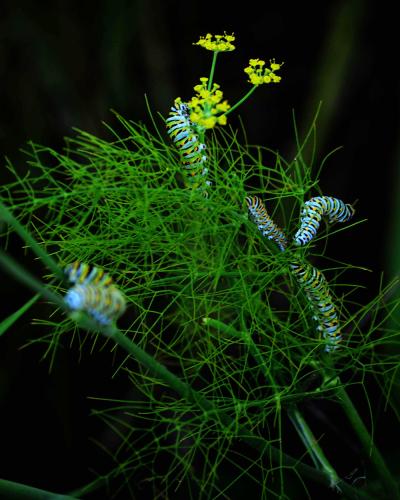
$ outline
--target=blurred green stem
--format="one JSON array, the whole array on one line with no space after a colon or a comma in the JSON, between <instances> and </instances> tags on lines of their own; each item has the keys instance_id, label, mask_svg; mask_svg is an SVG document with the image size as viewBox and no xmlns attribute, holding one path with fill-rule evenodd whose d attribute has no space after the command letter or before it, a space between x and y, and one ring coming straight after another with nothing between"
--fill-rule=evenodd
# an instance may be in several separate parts
<instances>
[{"instance_id":1,"label":"blurred green stem","mask_svg":"<svg viewBox=\"0 0 400 500\"><path fill-rule=\"evenodd\" d=\"M0 250L0 264L4 269L7 272L24 284L59 306L68 311L68 309L61 296L57 295L47 288L39 281L21 266L12 258L5 253L4 251Z\"/></svg>"},{"instance_id":2,"label":"blurred green stem","mask_svg":"<svg viewBox=\"0 0 400 500\"><path fill-rule=\"evenodd\" d=\"M16 232L32 250L53 273L56 276L61 279L65 278L64 277L63 273L56 263L50 256L37 242L32 236L19 222L0 200L0 219L12 226Z\"/></svg>"},{"instance_id":3,"label":"blurred green stem","mask_svg":"<svg viewBox=\"0 0 400 500\"><path fill-rule=\"evenodd\" d=\"M28 301L16 311L0 322L0 337L7 332L13 324L27 312L33 304L35 304L40 297L40 294L37 293Z\"/></svg>"},{"instance_id":4,"label":"blurred green stem","mask_svg":"<svg viewBox=\"0 0 400 500\"><path fill-rule=\"evenodd\" d=\"M305 117L304 124L311 122L313 110L319 101L323 101L323 110L318 121L318 148L323 150L333 124L338 120L341 112L341 107L348 84L348 75L354 60L356 46L360 39L360 32L363 27L363 17L366 10L361 0L341 0L330 5L330 13L325 38L319 51L319 59L314 66L313 77L309 87L311 90L310 95L304 109L309 111L310 115Z\"/></svg>"},{"instance_id":5,"label":"blurred green stem","mask_svg":"<svg viewBox=\"0 0 400 500\"><path fill-rule=\"evenodd\" d=\"M0 479L0 498L8 499L21 500L77 500L77 497L53 493L48 491L36 488L26 485L2 479Z\"/></svg>"}]
</instances>

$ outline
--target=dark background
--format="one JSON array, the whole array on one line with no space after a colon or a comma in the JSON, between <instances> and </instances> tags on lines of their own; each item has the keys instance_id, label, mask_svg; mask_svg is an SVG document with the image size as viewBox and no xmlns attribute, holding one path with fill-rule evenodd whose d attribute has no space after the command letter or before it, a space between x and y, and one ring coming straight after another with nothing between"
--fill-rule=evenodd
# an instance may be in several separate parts
<instances>
[{"instance_id":1,"label":"dark background","mask_svg":"<svg viewBox=\"0 0 400 500\"><path fill-rule=\"evenodd\" d=\"M248 89L243 71L250 57L284 61L281 84L259 89L240 111L250 143L266 145L290 159L294 152L293 109L301 132L305 131L322 100L318 131L318 160L337 147L343 147L330 158L321 178L322 192L356 203L357 217L367 222L337 237L333 257L374 270L359 277L367 298L373 297L382 271L389 277L397 270L392 256L397 220L399 153L399 88L397 18L386 4L354 0L329 2L242 2L236 6L227 2L100 1L96 3L73 1L33 2L2 1L0 9L0 77L2 96L0 116L0 152L14 163L20 173L28 169L20 149L29 140L62 149L64 136L72 135L73 126L106 137L102 121L113 123L112 108L131 120L149 122L144 96L148 97L152 110L166 115L175 96L189 97L199 77L208 74L211 54L191 44L206 33L235 32L237 51L220 57L215 78L232 104ZM64 352L50 376L47 360L41 362L43 346L18 350L33 334L27 318L0 340L2 418L1 455L3 477L61 491L77 487L88 479L87 468L91 464L93 448L86 437L96 430L96 420L86 419L91 404L87 395L108 395L110 370L99 375L99 360L89 356L80 363L76 353ZM1 274L1 293L4 317L30 297L31 293ZM0 172L1 183L9 178L3 167ZM237 116L229 120L233 126L239 125ZM15 256L25 258L16 245ZM65 458L69 464L67 472L61 464ZM18 460L8 457L16 449ZM38 467L38 452L44 454Z\"/></svg>"}]
</instances>

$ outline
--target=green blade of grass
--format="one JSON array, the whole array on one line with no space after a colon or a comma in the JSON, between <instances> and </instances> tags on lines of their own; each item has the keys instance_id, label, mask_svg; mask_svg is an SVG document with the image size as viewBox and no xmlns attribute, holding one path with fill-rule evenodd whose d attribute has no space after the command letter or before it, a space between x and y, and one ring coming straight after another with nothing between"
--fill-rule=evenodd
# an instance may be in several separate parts
<instances>
[{"instance_id":1,"label":"green blade of grass","mask_svg":"<svg viewBox=\"0 0 400 500\"><path fill-rule=\"evenodd\" d=\"M7 318L0 322L0 337L22 316L23 316L38 299L40 296L38 293L16 311L9 316Z\"/></svg>"},{"instance_id":2,"label":"green blade of grass","mask_svg":"<svg viewBox=\"0 0 400 500\"><path fill-rule=\"evenodd\" d=\"M69 311L61 296L57 295L47 288L38 280L21 266L16 261L0 249L0 265L10 274L17 278L21 282L35 291L39 293L65 310Z\"/></svg>"}]
</instances>

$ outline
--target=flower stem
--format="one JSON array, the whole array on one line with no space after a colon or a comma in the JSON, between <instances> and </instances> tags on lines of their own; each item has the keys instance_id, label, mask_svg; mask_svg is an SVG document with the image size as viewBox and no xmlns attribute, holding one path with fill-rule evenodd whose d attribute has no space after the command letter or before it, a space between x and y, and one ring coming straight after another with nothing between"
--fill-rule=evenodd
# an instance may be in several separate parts
<instances>
[{"instance_id":1,"label":"flower stem","mask_svg":"<svg viewBox=\"0 0 400 500\"><path fill-rule=\"evenodd\" d=\"M216 64L217 57L218 55L218 51L214 51L216 52L213 52L213 56L210 73L208 82L207 89L209 91L211 90L213 81Z\"/></svg>"},{"instance_id":2,"label":"flower stem","mask_svg":"<svg viewBox=\"0 0 400 500\"><path fill-rule=\"evenodd\" d=\"M307 449L317 468L321 468L328 478L330 482L330 487L334 488L338 488L338 484L340 483L340 479L335 470L331 465L304 418L296 406L294 406L288 410L288 415L303 443Z\"/></svg>"},{"instance_id":3,"label":"flower stem","mask_svg":"<svg viewBox=\"0 0 400 500\"><path fill-rule=\"evenodd\" d=\"M371 436L359 415L345 389L345 388L339 386L336 390L338 399L360 440L365 450L381 479L388 498L395 500L400 498L397 486L384 460L379 451L374 444Z\"/></svg>"},{"instance_id":4,"label":"flower stem","mask_svg":"<svg viewBox=\"0 0 400 500\"><path fill-rule=\"evenodd\" d=\"M226 115L230 114L233 111L237 108L244 102L248 99L258 86L259 85L253 85L253 86L245 95L242 99L241 99L228 110L225 114Z\"/></svg>"}]
</instances>

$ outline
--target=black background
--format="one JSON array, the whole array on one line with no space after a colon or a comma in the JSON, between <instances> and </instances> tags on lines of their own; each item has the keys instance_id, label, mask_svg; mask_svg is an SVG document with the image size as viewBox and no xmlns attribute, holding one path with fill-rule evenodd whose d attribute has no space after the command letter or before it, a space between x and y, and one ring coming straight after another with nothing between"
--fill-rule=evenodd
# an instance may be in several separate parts
<instances>
[{"instance_id":1,"label":"black background","mask_svg":"<svg viewBox=\"0 0 400 500\"><path fill-rule=\"evenodd\" d=\"M236 5L226 2L99 1L95 4L75 1L33 2L2 2L0 10L0 75L2 98L0 117L0 152L14 163L20 173L27 169L20 149L29 140L62 149L64 136L73 135L72 126L106 137L102 121L113 123L112 108L131 120L149 122L144 97L146 93L153 111L166 115L175 96L189 97L199 77L208 75L211 54L192 45L202 33L236 33L237 51L219 57L216 78L230 102L235 102L248 88L242 71L251 56L284 61L281 84L259 89L240 111L250 143L265 145L290 158L294 150L293 109L301 131L306 129L321 100L318 160L337 147L343 147L330 158L321 178L322 191L350 202L357 200L357 217L369 221L342 235L329 250L335 257L374 270L359 277L366 299L373 296L382 271L390 272L386 259L391 242L390 228L397 217L394 208L398 196L399 138L398 115L399 108L398 45L396 17L387 4L357 1L315 2L242 2ZM96 431L97 420L86 418L91 406L88 395L109 396L113 390L109 383L112 367L99 373L99 366L107 366L107 356L102 353L79 360L76 352L62 352L50 376L48 360L42 361L43 345L19 350L34 333L26 317L0 341L0 386L2 426L1 453L3 477L61 491L77 487L88 479L87 468L91 465L93 446L86 438ZM1 273L1 295L5 318L32 295ZM15 240L15 257L29 261ZM3 167L0 171L1 183L10 178ZM342 60L346 60L343 74L337 76ZM231 116L231 125L239 124L237 118ZM65 459L69 470L61 464Z\"/></svg>"}]
</instances>

